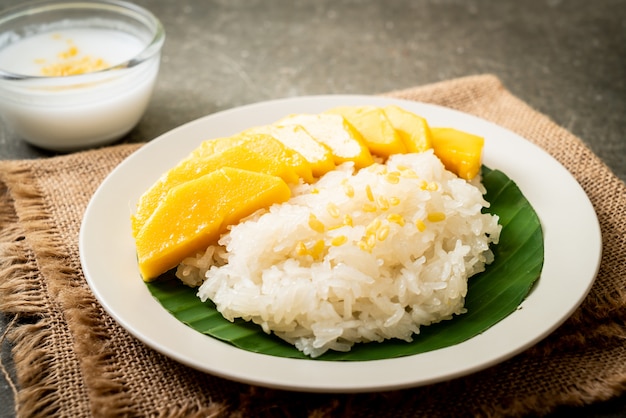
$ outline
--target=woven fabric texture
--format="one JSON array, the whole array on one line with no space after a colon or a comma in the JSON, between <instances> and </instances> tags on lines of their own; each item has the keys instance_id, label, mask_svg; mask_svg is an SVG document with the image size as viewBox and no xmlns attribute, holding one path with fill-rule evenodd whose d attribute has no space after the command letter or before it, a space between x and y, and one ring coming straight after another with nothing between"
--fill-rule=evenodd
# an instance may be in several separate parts
<instances>
[{"instance_id":1,"label":"woven fabric texture","mask_svg":"<svg viewBox=\"0 0 626 418\"><path fill-rule=\"evenodd\" d=\"M509 360L481 372L447 382L405 390L355 394L317 394L295 393L241 384L190 369L150 349L130 335L107 314L92 295L80 267L78 237L82 216L90 198L108 173L141 144L120 145L47 159L0 162L0 310L12 319L6 336L14 343L13 356L17 377L16 411L18 416L96 417L100 416L211 417L278 416L301 417L357 416L362 417L518 416L547 414L560 405L578 405L606 399L624 392L626 381L626 186L577 138L514 96L493 75L476 75L384 94L388 96L443 105L484 118L512 131L543 148L568 169L588 195L598 215L603 237L603 258L596 281L580 308L557 330L535 346Z\"/></svg>"}]
</instances>

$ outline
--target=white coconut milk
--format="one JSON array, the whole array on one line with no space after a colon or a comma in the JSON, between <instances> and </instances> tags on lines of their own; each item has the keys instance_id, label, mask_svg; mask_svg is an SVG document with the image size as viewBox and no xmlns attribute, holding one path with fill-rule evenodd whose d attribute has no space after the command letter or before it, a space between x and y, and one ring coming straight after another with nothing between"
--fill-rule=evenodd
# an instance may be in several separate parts
<instances>
[{"instance_id":1,"label":"white coconut milk","mask_svg":"<svg viewBox=\"0 0 626 418\"><path fill-rule=\"evenodd\" d=\"M130 68L114 68L133 58L145 48L145 43L130 34L110 29L70 28L61 30L37 34L17 41L0 51L0 71L35 77L22 80L0 80L0 112L6 125L23 138L36 145L57 150L72 150L111 141L124 135L136 124L144 112L150 97L159 66L159 56Z\"/></svg>"}]
</instances>

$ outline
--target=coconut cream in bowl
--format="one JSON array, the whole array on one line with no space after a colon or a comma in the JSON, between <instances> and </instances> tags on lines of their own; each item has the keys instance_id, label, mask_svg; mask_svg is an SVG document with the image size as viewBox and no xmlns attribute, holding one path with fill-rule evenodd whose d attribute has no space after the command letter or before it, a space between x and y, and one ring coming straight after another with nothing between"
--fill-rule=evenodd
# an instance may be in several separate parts
<instances>
[{"instance_id":1,"label":"coconut cream in bowl","mask_svg":"<svg viewBox=\"0 0 626 418\"><path fill-rule=\"evenodd\" d=\"M80 1L52 1L48 0L22 4L0 13L0 115L7 129L31 144L50 150L65 152L111 143L128 133L140 120L149 102L158 73L161 51L165 36L161 23L152 13L134 4L116 0Z\"/></svg>"}]
</instances>

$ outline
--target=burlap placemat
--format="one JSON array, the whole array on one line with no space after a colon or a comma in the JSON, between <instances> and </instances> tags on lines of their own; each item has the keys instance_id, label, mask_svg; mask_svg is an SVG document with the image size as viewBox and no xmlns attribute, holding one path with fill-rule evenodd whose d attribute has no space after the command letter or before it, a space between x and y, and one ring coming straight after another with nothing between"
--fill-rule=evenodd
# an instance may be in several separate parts
<instances>
[{"instance_id":1,"label":"burlap placemat","mask_svg":"<svg viewBox=\"0 0 626 418\"><path fill-rule=\"evenodd\" d=\"M602 226L604 253L598 278L585 302L563 326L536 346L502 364L464 378L420 388L390 392L339 395L291 393L240 384L195 371L165 357L138 342L108 316L94 299L82 275L77 244L80 222L89 199L106 175L139 145L122 145L43 160L1 162L0 170L0 309L13 319L7 337L14 343L13 356L18 376L16 410L19 416L85 417L90 416L256 416L314 417L355 415L360 417L443 416L516 416L547 413L560 405L576 405L606 399L623 392L626 382L626 298L626 186L578 139L509 93L496 77L484 74L388 93L392 97L435 103L468 112L506 127L544 148L570 170L592 200Z\"/></svg>"}]
</instances>

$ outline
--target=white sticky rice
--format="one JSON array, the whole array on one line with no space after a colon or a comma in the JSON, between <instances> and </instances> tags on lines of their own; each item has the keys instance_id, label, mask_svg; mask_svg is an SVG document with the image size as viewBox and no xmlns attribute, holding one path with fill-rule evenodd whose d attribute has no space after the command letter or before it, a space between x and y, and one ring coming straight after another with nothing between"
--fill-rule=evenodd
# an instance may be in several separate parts
<instances>
[{"instance_id":1,"label":"white sticky rice","mask_svg":"<svg viewBox=\"0 0 626 418\"><path fill-rule=\"evenodd\" d=\"M494 258L489 246L498 242L500 227L497 216L480 213L487 205L479 179L470 183L445 170L440 160L431 151L417 154L393 155L385 165L376 164L356 172L348 162L311 185L303 184L293 187L293 196L289 201L258 212L235 226L204 253L186 260L178 267L177 275L186 285L199 286L198 295L202 300L211 299L227 320L241 318L259 324L265 332L274 333L311 357L319 356L328 350L348 351L355 343L377 341L394 338L410 341L421 327L463 314L469 277L483 270Z\"/></svg>"}]
</instances>

